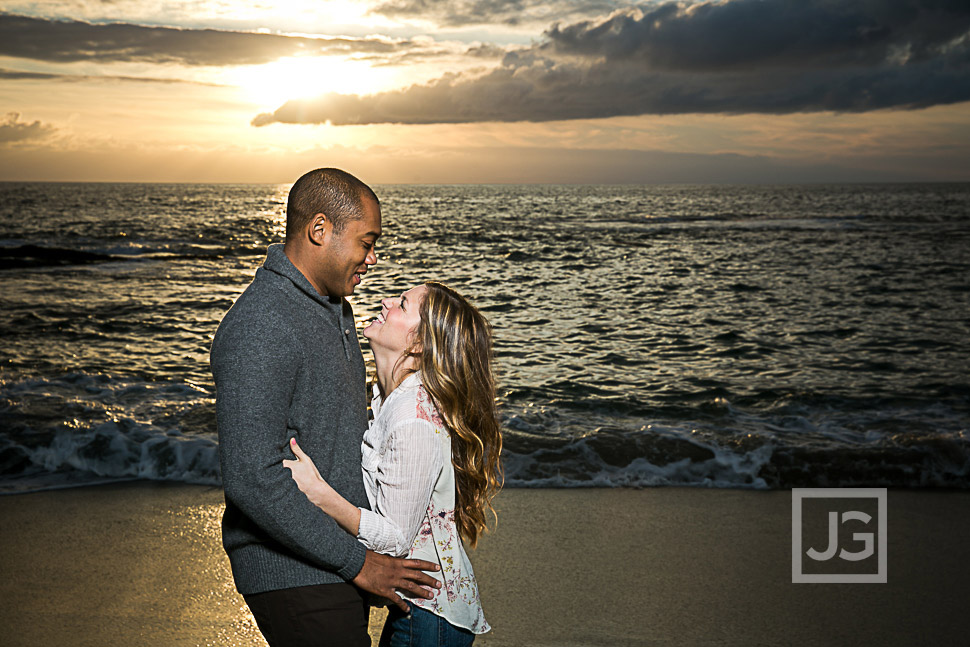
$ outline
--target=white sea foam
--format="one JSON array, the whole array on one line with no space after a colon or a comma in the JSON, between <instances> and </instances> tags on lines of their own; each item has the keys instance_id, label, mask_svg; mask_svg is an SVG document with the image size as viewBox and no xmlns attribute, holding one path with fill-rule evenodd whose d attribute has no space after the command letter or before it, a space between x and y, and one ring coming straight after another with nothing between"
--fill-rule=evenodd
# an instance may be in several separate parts
<instances>
[{"instance_id":1,"label":"white sea foam","mask_svg":"<svg viewBox=\"0 0 970 647\"><path fill-rule=\"evenodd\" d=\"M201 437L187 437L145 426L104 423L85 433L68 430L57 432L48 445L28 449L21 447L31 464L24 470L25 478L0 482L0 493L17 493L30 490L87 485L97 483L140 479L214 485L220 485L218 453L218 445L213 439ZM5 449L10 451L17 446L8 444Z\"/></svg>"}]
</instances>

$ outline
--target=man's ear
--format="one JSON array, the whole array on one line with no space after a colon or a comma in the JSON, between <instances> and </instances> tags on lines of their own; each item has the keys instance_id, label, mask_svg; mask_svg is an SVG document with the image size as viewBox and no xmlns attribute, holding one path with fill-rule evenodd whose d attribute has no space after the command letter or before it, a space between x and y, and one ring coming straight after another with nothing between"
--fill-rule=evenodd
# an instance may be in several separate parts
<instances>
[{"instance_id":1,"label":"man's ear","mask_svg":"<svg viewBox=\"0 0 970 647\"><path fill-rule=\"evenodd\" d=\"M323 246L327 244L333 232L333 222L323 213L318 213L314 215L309 224L307 232L311 243Z\"/></svg>"}]
</instances>

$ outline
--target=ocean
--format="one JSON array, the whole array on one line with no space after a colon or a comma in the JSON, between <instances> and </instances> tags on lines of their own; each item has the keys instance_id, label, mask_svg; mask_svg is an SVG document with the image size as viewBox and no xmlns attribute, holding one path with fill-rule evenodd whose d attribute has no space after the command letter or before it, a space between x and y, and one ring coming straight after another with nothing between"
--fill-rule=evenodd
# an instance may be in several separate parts
<instances>
[{"instance_id":1,"label":"ocean","mask_svg":"<svg viewBox=\"0 0 970 647\"><path fill-rule=\"evenodd\" d=\"M379 261L352 298L359 328L379 311L379 300L427 279L441 280L469 296L494 324L507 487L623 487L688 486L773 489L797 487L877 486L970 488L970 184L879 185L730 186L376 185L382 203L385 234L378 244ZM222 315L249 283L269 244L283 239L287 185L207 185L0 183L0 494L143 478L214 485L220 482L208 346ZM370 375L374 364L361 336Z\"/></svg>"}]
</instances>

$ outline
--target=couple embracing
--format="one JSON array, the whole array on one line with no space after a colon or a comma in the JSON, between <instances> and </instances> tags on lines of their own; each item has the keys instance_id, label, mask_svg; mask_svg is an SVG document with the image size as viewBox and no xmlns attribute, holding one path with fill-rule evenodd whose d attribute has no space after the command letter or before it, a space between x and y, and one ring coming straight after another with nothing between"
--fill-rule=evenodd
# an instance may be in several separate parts
<instances>
[{"instance_id":1,"label":"couple embracing","mask_svg":"<svg viewBox=\"0 0 970 647\"><path fill-rule=\"evenodd\" d=\"M475 546L501 479L501 437L495 409L491 330L487 321L464 297L441 283L428 282L382 301L381 314L363 330L374 353L377 377L371 402L373 419L368 423L364 362L348 297L377 260L375 246L382 232L380 202L372 190L353 176L336 169L319 169L302 176L291 188L287 205L285 244L270 245L264 264L224 318L212 343L211 366L215 380L220 457L226 502L222 531L235 582L270 645L368 645L368 600L385 599L390 608L380 645L468 645L489 627L482 612L477 584L462 542Z\"/></svg>"}]
</instances>

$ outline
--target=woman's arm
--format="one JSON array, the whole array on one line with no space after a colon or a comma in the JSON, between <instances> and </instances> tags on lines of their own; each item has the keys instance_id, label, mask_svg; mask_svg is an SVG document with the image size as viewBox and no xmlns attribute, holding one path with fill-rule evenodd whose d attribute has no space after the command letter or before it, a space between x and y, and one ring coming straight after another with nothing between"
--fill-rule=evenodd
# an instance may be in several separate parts
<instances>
[{"instance_id":1,"label":"woman's arm","mask_svg":"<svg viewBox=\"0 0 970 647\"><path fill-rule=\"evenodd\" d=\"M376 495L372 511L356 508L330 487L319 474L309 457L293 442L293 450L299 461L284 461L284 466L290 469L299 487L314 504L333 518L342 528L355 535L368 549L398 556L407 554L425 518L433 489L443 466L440 433L426 420L413 419L395 425L378 469Z\"/></svg>"},{"instance_id":2,"label":"woman's arm","mask_svg":"<svg viewBox=\"0 0 970 647\"><path fill-rule=\"evenodd\" d=\"M432 493L441 473L444 463L441 434L428 420L407 419L394 425L378 467L375 497L372 510L361 510L357 538L373 550L400 556L408 553L427 515Z\"/></svg>"}]
</instances>

